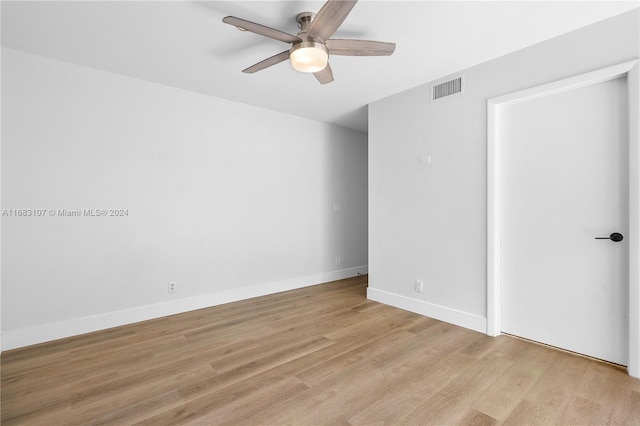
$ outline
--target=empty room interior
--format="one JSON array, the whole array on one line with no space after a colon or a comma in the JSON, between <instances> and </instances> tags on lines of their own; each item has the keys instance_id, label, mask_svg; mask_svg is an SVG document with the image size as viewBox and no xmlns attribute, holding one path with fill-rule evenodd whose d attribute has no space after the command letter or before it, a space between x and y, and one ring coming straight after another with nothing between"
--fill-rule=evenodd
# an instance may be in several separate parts
<instances>
[{"instance_id":1,"label":"empty room interior","mask_svg":"<svg viewBox=\"0 0 640 426\"><path fill-rule=\"evenodd\" d=\"M640 1L0 1L1 32L0 415L2 425L141 424L317 425L322 424L640 424Z\"/></svg>"}]
</instances>

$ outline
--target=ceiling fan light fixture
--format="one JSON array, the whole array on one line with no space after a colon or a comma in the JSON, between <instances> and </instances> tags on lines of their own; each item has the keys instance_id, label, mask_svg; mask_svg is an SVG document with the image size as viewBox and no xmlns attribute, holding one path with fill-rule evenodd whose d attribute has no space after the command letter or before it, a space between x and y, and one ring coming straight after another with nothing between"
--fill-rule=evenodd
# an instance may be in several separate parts
<instances>
[{"instance_id":1,"label":"ceiling fan light fixture","mask_svg":"<svg viewBox=\"0 0 640 426\"><path fill-rule=\"evenodd\" d=\"M241 71L244 73L251 74L283 62L289 59L292 66L295 70L305 73L312 73L319 83L323 85L334 81L332 69L328 61L330 55L349 56L389 56L395 51L395 43L384 42L369 40L345 39L332 39L331 37L347 17L358 0L326 0L324 4L316 14L309 12L302 12L296 16L296 21L301 31L295 36L291 34L260 24L232 16L223 17L223 22L243 30L286 43L292 44L288 49L261 61Z\"/></svg>"},{"instance_id":2,"label":"ceiling fan light fixture","mask_svg":"<svg viewBox=\"0 0 640 426\"><path fill-rule=\"evenodd\" d=\"M327 65L329 56L327 48L323 43L315 42L301 42L293 45L290 50L290 59L292 67L298 71L308 73L314 73L323 70Z\"/></svg>"}]
</instances>

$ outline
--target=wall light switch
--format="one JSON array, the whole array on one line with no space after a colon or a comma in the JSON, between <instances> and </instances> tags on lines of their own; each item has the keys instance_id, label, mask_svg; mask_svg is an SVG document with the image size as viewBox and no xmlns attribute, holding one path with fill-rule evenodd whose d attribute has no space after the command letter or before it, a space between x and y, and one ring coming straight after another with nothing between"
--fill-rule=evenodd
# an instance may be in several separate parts
<instances>
[{"instance_id":1,"label":"wall light switch","mask_svg":"<svg viewBox=\"0 0 640 426\"><path fill-rule=\"evenodd\" d=\"M333 206L333 212L335 213L339 213L340 211L340 204L334 203Z\"/></svg>"},{"instance_id":2,"label":"wall light switch","mask_svg":"<svg viewBox=\"0 0 640 426\"><path fill-rule=\"evenodd\" d=\"M423 157L419 157L419 164L422 165L426 165L431 164L431 156L421 156Z\"/></svg>"}]
</instances>

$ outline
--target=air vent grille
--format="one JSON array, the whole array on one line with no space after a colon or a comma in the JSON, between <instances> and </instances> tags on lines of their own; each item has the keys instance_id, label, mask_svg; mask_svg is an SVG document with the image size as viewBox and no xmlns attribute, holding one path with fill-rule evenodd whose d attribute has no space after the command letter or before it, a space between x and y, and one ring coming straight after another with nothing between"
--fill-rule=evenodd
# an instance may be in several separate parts
<instances>
[{"instance_id":1,"label":"air vent grille","mask_svg":"<svg viewBox=\"0 0 640 426\"><path fill-rule=\"evenodd\" d=\"M455 78L432 86L431 94L432 94L431 100L435 100L458 93L463 93L463 75Z\"/></svg>"}]
</instances>

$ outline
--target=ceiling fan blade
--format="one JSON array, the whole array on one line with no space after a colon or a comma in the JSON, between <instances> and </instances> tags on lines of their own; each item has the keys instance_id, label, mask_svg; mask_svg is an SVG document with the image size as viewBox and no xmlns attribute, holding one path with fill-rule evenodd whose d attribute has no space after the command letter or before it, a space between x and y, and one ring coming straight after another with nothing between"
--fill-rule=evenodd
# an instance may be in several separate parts
<instances>
[{"instance_id":1,"label":"ceiling fan blade","mask_svg":"<svg viewBox=\"0 0 640 426\"><path fill-rule=\"evenodd\" d=\"M221 20L225 23L235 26L240 29L248 31L267 37L285 42L292 43L301 41L301 39L297 37L287 33L259 24L232 16L228 16Z\"/></svg>"},{"instance_id":2,"label":"ceiling fan blade","mask_svg":"<svg viewBox=\"0 0 640 426\"><path fill-rule=\"evenodd\" d=\"M324 41L330 38L344 21L358 0L328 0L319 11L316 16L311 22L308 29L307 34L312 37L318 38Z\"/></svg>"},{"instance_id":3,"label":"ceiling fan blade","mask_svg":"<svg viewBox=\"0 0 640 426\"><path fill-rule=\"evenodd\" d=\"M242 71L244 73L254 73L289 59L289 49L278 54L268 58L251 66L247 68Z\"/></svg>"},{"instance_id":4,"label":"ceiling fan blade","mask_svg":"<svg viewBox=\"0 0 640 426\"><path fill-rule=\"evenodd\" d=\"M326 41L326 45L330 55L361 56L389 56L394 52L396 45L395 43L384 42L365 40L337 39L331 39Z\"/></svg>"},{"instance_id":5,"label":"ceiling fan blade","mask_svg":"<svg viewBox=\"0 0 640 426\"><path fill-rule=\"evenodd\" d=\"M329 64L327 63L326 67L322 70L315 73L314 74L314 75L320 83L324 85L333 81L335 81L334 80L331 68Z\"/></svg>"}]
</instances>

